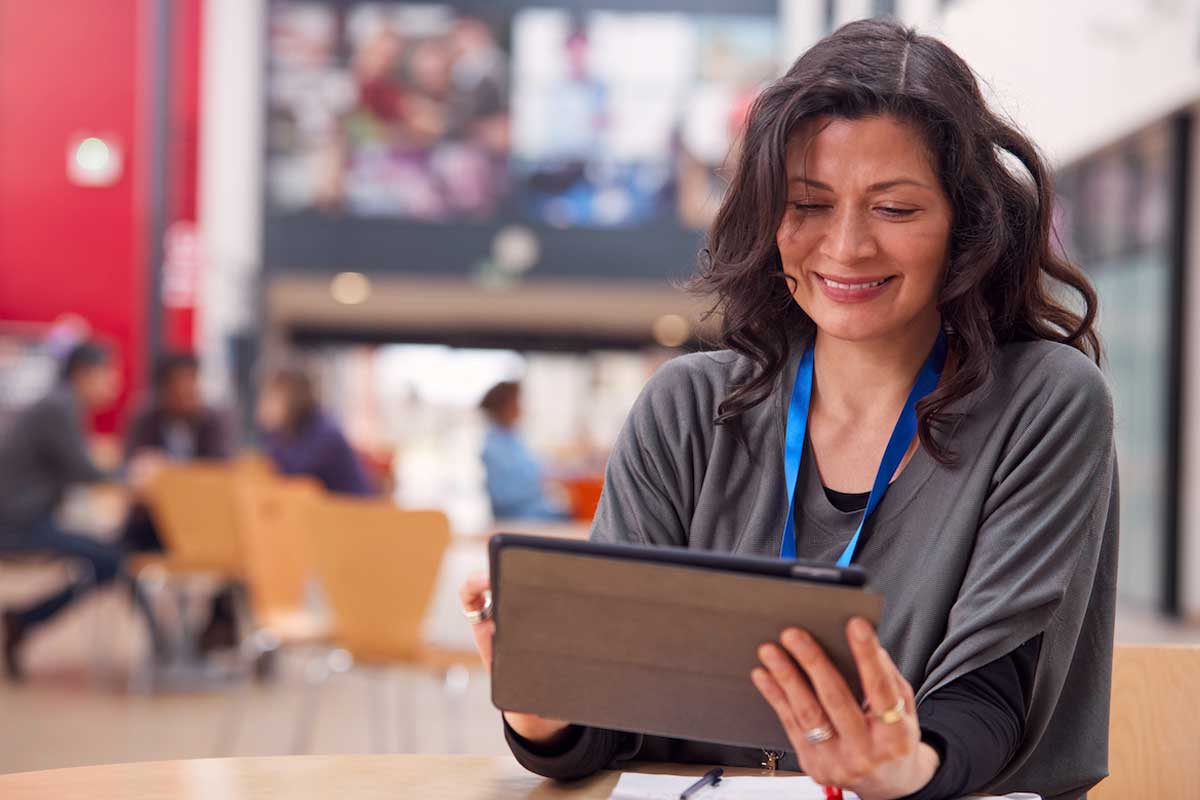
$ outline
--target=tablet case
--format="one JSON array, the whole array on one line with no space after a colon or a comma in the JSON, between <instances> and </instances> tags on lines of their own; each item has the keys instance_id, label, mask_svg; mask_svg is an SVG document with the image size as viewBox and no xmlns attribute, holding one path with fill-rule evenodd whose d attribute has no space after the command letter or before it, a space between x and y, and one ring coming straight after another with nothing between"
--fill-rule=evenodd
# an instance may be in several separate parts
<instances>
[{"instance_id":1,"label":"tablet case","mask_svg":"<svg viewBox=\"0 0 1200 800\"><path fill-rule=\"evenodd\" d=\"M793 750L775 714L750 681L758 647L792 625L807 629L824 647L857 696L861 697L857 673L843 630L855 614L878 624L883 597L867 590L785 578L589 554L503 546L491 566L496 630L493 646L492 699L497 708L612 729L773 750Z\"/></svg>"}]
</instances>

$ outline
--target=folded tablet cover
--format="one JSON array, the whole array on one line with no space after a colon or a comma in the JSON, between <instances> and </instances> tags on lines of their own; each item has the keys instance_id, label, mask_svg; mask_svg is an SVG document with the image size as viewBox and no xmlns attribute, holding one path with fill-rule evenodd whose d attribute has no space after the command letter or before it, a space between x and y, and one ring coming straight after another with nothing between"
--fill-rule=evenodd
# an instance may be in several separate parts
<instances>
[{"instance_id":1,"label":"folded tablet cover","mask_svg":"<svg viewBox=\"0 0 1200 800\"><path fill-rule=\"evenodd\" d=\"M860 697L857 673L844 633L847 620L858 614L877 624L882 610L882 597L866 590L783 578L586 554L504 547L494 568L496 630L492 672L492 701L499 709L527 712L594 726L731 745L792 750L775 714L750 681L758 645L776 639L787 626L800 626L814 635Z\"/></svg>"}]
</instances>

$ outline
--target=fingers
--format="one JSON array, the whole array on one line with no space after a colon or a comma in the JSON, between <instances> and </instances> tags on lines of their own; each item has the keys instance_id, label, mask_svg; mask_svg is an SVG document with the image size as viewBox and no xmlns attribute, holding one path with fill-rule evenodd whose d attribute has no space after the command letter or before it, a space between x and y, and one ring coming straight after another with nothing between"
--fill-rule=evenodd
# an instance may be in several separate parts
<instances>
[{"instance_id":1,"label":"fingers","mask_svg":"<svg viewBox=\"0 0 1200 800\"><path fill-rule=\"evenodd\" d=\"M904 677L886 649L879 647L882 655L892 672L894 681L898 695L903 697L905 701L906 710L915 717L917 711L914 692L912 686Z\"/></svg>"},{"instance_id":2,"label":"fingers","mask_svg":"<svg viewBox=\"0 0 1200 800\"><path fill-rule=\"evenodd\" d=\"M871 710L876 714L895 708L901 698L909 714L891 725L865 712L820 644L807 632L793 628L783 631L780 644L764 644L757 653L764 667L754 670L751 677L756 687L775 712L794 747L803 769L815 780L825 785L866 786L883 779L913 754L920 740L911 686L904 679L866 620L854 619L847 625L846 633ZM806 733L828 725L836 731L836 738L820 743L807 740Z\"/></svg>"},{"instance_id":3,"label":"fingers","mask_svg":"<svg viewBox=\"0 0 1200 800\"><path fill-rule=\"evenodd\" d=\"M477 573L468 577L459 588L460 604L464 611L477 611L485 605L485 593L490 589L489 576L484 573ZM483 620L470 626L477 651L485 669L490 672L492 657L492 641L495 630L495 623L491 620Z\"/></svg>"},{"instance_id":4,"label":"fingers","mask_svg":"<svg viewBox=\"0 0 1200 800\"><path fill-rule=\"evenodd\" d=\"M793 713L792 707L784 690L768 670L758 666L752 671L751 676L753 682L760 693L776 713L786 734L791 742L796 745L804 740L804 731L806 730Z\"/></svg>"},{"instance_id":5,"label":"fingers","mask_svg":"<svg viewBox=\"0 0 1200 800\"><path fill-rule=\"evenodd\" d=\"M857 666L867 703L871 711L878 714L895 707L902 697L897 691L893 673L895 669L883 648L879 644L871 625L863 618L853 618L846 627L847 638Z\"/></svg>"},{"instance_id":6,"label":"fingers","mask_svg":"<svg viewBox=\"0 0 1200 800\"><path fill-rule=\"evenodd\" d=\"M484 594L490 590L490 579L486 573L475 573L468 577L459 588L460 604L464 611L478 610L484 606Z\"/></svg>"},{"instance_id":7,"label":"fingers","mask_svg":"<svg viewBox=\"0 0 1200 800\"><path fill-rule=\"evenodd\" d=\"M830 720L799 669L789 656L777 644L767 644L760 647L758 653L760 660L767 669L754 670L770 681L764 685L779 696L779 700L784 703L797 727L797 731L802 740L805 732L818 728L830 726ZM759 686L760 693L775 707L771 697Z\"/></svg>"},{"instance_id":8,"label":"fingers","mask_svg":"<svg viewBox=\"0 0 1200 800\"><path fill-rule=\"evenodd\" d=\"M866 752L868 740L867 724L861 709L842 677L816 641L808 633L795 628L786 629L781 638L783 645L799 664L811 683L816 696L839 735L849 740L854 745Z\"/></svg>"},{"instance_id":9,"label":"fingers","mask_svg":"<svg viewBox=\"0 0 1200 800\"><path fill-rule=\"evenodd\" d=\"M874 755L887 761L903 758L916 745L919 737L911 689L877 638L872 627L864 618L854 618L847 626L847 637L857 664L866 699L872 718L869 723L874 746ZM896 709L899 704L907 714L906 718L888 723L879 718L880 714Z\"/></svg>"}]
</instances>

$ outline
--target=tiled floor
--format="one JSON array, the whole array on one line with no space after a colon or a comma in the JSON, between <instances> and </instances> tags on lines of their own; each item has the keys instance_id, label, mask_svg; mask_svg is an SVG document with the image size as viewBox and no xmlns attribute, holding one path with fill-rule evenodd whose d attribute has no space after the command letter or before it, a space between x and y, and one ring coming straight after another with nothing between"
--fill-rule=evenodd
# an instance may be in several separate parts
<instances>
[{"instance_id":1,"label":"tiled floor","mask_svg":"<svg viewBox=\"0 0 1200 800\"><path fill-rule=\"evenodd\" d=\"M304 697L302 673L307 660L298 653L283 659L277 681L265 686L246 685L156 696L129 695L123 679L132 655L140 645L141 634L118 594L111 592L83 604L29 645L29 681L18 688L0 681L0 773L87 764L232 755L265 755L289 753ZM387 727L384 750L407 752L461 752L487 754L505 752L496 712L489 703L486 675L474 669L465 695L449 700L434 676L397 672L372 676L357 672L333 678L320 695L310 751L320 753L372 752L379 742L372 737L370 708L382 708ZM455 604L453 588L464 574L483 565L485 555L480 547L464 546L452 551L431 617L430 636L444 643L466 644L469 634ZM1149 613L1122 607L1117 626L1119 642L1200 642L1200 627L1171 626ZM58 580L55 575L16 575L0 570L0 607L37 592L37 586ZM84 667L96 654L109 664L109 674L94 674ZM241 726L231 734L230 710L241 710Z\"/></svg>"}]
</instances>

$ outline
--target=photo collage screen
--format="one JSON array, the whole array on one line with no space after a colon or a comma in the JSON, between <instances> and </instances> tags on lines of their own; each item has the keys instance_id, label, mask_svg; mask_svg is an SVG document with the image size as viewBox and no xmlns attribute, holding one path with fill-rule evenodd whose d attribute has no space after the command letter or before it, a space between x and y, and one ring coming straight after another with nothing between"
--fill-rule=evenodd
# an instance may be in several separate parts
<instances>
[{"instance_id":1,"label":"photo collage screen","mask_svg":"<svg viewBox=\"0 0 1200 800\"><path fill-rule=\"evenodd\" d=\"M271 5L268 90L267 197L270 212L444 223L506 219L559 229L627 229L666 224L696 231L707 226L718 207L744 119L757 92L778 73L778 25L774 15L588 10L484 4L467 8L440 4L276 2Z\"/></svg>"}]
</instances>

